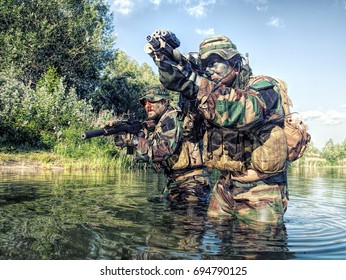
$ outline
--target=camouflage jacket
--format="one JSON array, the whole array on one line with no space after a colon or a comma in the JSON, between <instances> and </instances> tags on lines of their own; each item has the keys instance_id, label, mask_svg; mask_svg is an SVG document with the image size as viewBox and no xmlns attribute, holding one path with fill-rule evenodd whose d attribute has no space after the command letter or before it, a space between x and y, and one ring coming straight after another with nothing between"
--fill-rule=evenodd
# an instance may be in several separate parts
<instances>
[{"instance_id":1,"label":"camouflage jacket","mask_svg":"<svg viewBox=\"0 0 346 280\"><path fill-rule=\"evenodd\" d=\"M168 108L166 112L161 117L155 126L153 130L147 129L144 132L145 137L138 137L138 141L136 157L140 160L153 163L156 170L163 169L166 175L174 179L179 176L193 169L203 167L200 141L196 143L183 138L183 122L179 118L179 111L175 110L172 108Z\"/></svg>"},{"instance_id":2,"label":"camouflage jacket","mask_svg":"<svg viewBox=\"0 0 346 280\"><path fill-rule=\"evenodd\" d=\"M204 160L208 167L228 171L243 172L250 168L256 169L262 172L273 174L283 171L286 167L287 144L283 133L278 126L282 125L278 121L274 124L265 126L275 120L283 120L284 114L280 92L284 83L279 80L266 76L253 76L241 82L241 88L234 88L215 83L203 77L198 76L193 73L189 76L185 75L173 65L162 61L157 63L159 67L160 80L168 89L181 92L188 98L197 99L197 106L204 119L209 123L203 144L203 154ZM271 137L269 148L262 149L253 157L254 151L265 142ZM262 166L268 155L272 155L272 163L267 166ZM256 168L251 164L256 161ZM275 163L279 157L279 164Z\"/></svg>"},{"instance_id":3,"label":"camouflage jacket","mask_svg":"<svg viewBox=\"0 0 346 280\"><path fill-rule=\"evenodd\" d=\"M223 85L218 85L202 77L197 96L199 103L198 108L206 120L218 126L240 129L247 129L265 123L269 120L276 118L282 117L284 114L281 102L279 82L271 77L262 76L251 77L247 84L245 89L234 88L230 88Z\"/></svg>"},{"instance_id":4,"label":"camouflage jacket","mask_svg":"<svg viewBox=\"0 0 346 280\"><path fill-rule=\"evenodd\" d=\"M275 117L283 116L284 114L281 103L279 81L267 76L253 76L245 80L240 82L242 86L233 88L218 84L205 78L192 73L188 77L177 68L165 61L157 62L159 68L160 80L163 85L168 89L180 92L188 98L193 99L197 98L198 108L205 119L212 124L219 126L239 129L244 128L246 129L257 124L265 123L269 119Z\"/></svg>"}]
</instances>

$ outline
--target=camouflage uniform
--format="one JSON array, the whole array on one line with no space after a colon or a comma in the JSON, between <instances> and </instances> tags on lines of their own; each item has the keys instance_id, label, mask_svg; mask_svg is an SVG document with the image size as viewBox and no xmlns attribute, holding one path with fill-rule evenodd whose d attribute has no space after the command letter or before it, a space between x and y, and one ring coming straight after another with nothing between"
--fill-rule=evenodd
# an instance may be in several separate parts
<instances>
[{"instance_id":1,"label":"camouflage uniform","mask_svg":"<svg viewBox=\"0 0 346 280\"><path fill-rule=\"evenodd\" d=\"M166 109L160 117L154 124L144 129L143 134L137 138L136 155L137 160L144 161L152 163L156 171L163 170L168 179L167 187L165 190L165 197L172 201L199 201L208 202L209 198L211 186L209 174L203 163L202 158L201 141L190 141L184 134L183 122L180 118L180 111L174 109L168 105ZM144 97L139 101L143 104L145 100L156 101L163 99L170 99L167 91L161 86L151 86Z\"/></svg>"},{"instance_id":2,"label":"camouflage uniform","mask_svg":"<svg viewBox=\"0 0 346 280\"><path fill-rule=\"evenodd\" d=\"M280 91L286 90L286 84L280 80L265 76L252 76L250 67L246 64L242 66L236 80L228 87L221 83L216 83L189 70L188 64L182 71L181 66L163 55L153 56L155 64L159 67L160 80L166 88L180 92L187 98L196 99L198 110L207 122L207 131L204 136L203 149L203 154L206 165L210 168L216 168L222 171L222 175L216 183L213 189L209 209L209 215L237 217L241 219L268 222L281 222L287 207L288 198L286 173L287 169L287 145L282 129L284 115ZM200 45L200 56L202 63L212 54L217 54L227 61L239 53L234 45L226 36L214 36L203 41Z\"/></svg>"}]
</instances>

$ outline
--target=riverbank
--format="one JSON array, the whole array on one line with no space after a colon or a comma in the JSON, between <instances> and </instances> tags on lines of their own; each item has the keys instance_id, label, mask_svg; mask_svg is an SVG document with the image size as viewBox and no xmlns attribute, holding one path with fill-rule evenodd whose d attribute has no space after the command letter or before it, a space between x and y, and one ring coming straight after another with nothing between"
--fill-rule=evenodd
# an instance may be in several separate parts
<instances>
[{"instance_id":1,"label":"riverbank","mask_svg":"<svg viewBox=\"0 0 346 280\"><path fill-rule=\"evenodd\" d=\"M106 170L122 168L130 168L136 165L134 162L133 157L121 151L117 157L105 157L96 155L92 158L88 157L84 157L76 159L72 158L67 158L53 152L45 151L27 151L22 152L16 152L12 153L6 152L0 152L0 169L11 169L18 168L16 169L45 170Z\"/></svg>"},{"instance_id":2,"label":"riverbank","mask_svg":"<svg viewBox=\"0 0 346 280\"><path fill-rule=\"evenodd\" d=\"M134 163L134 159L132 155L127 155L125 151L121 151L115 157L108 157L97 155L94 157L69 158L50 151L16 151L12 152L0 152L0 169L17 169L53 171L56 170L70 170L68 171L79 170L85 171L92 170L108 170L132 168L147 168L147 164L138 164ZM328 165L327 161L321 158L311 157L306 157L291 164L291 168L302 168L325 167L346 168L346 161L344 160L338 165Z\"/></svg>"},{"instance_id":3,"label":"riverbank","mask_svg":"<svg viewBox=\"0 0 346 280\"><path fill-rule=\"evenodd\" d=\"M4 169L7 168L31 169L63 169L64 165L61 160L58 156L52 153L48 152L37 152L5 153L1 152L0 155L0 168Z\"/></svg>"}]
</instances>

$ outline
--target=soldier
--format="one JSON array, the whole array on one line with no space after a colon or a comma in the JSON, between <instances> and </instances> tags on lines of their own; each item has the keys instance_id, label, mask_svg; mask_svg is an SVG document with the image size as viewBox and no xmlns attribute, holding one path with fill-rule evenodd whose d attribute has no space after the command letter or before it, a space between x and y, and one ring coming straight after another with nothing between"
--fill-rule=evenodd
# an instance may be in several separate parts
<instances>
[{"instance_id":1,"label":"soldier","mask_svg":"<svg viewBox=\"0 0 346 280\"><path fill-rule=\"evenodd\" d=\"M168 183L164 193L164 197L171 201L181 202L196 201L205 203L209 202L211 186L210 178L206 168L203 163L202 158L202 144L199 136L195 142L196 137L189 137L189 135L200 133L196 130L190 131L183 125L184 121L181 118L181 112L170 106L170 98L168 93L162 85L155 85L149 87L140 102L143 106L147 114L148 119L146 128L138 135L132 135L128 134L115 136L115 145L122 147L130 145L136 148L136 156L137 160L148 162L152 163L156 171L163 169L164 173L168 179Z\"/></svg>"},{"instance_id":2,"label":"soldier","mask_svg":"<svg viewBox=\"0 0 346 280\"><path fill-rule=\"evenodd\" d=\"M286 84L280 80L265 76L252 76L251 69L230 39L225 36L214 36L201 41L199 54L201 61L202 70L209 74L209 78L202 76L191 70L189 63L183 62L178 63L161 52L152 52L151 55L159 69L160 80L167 89L181 92L187 99L197 100L197 108L207 123L207 131L204 136L203 145L203 153L205 162L208 167L221 170L221 174L212 191L208 214L212 216L223 216L245 220L277 223L282 221L288 204L287 173L287 144L282 127L284 114L281 95L286 89Z\"/></svg>"}]
</instances>

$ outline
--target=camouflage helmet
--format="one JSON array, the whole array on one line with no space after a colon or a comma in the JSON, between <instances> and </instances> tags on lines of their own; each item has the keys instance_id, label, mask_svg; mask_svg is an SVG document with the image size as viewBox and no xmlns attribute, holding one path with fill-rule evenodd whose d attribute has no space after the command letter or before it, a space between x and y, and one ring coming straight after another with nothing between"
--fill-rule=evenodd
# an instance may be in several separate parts
<instances>
[{"instance_id":1,"label":"camouflage helmet","mask_svg":"<svg viewBox=\"0 0 346 280\"><path fill-rule=\"evenodd\" d=\"M200 43L200 49L199 53L201 60L205 60L212 54L217 54L223 58L223 59L228 60L232 58L234 56L239 53L235 44L233 44L231 40L227 37L222 35L216 35L218 36L214 36L207 38Z\"/></svg>"},{"instance_id":2,"label":"camouflage helmet","mask_svg":"<svg viewBox=\"0 0 346 280\"><path fill-rule=\"evenodd\" d=\"M170 100L170 98L169 94L163 85L152 85L146 88L144 96L140 98L140 102L143 106L145 105L145 101L148 100L154 102L164 99Z\"/></svg>"}]
</instances>

